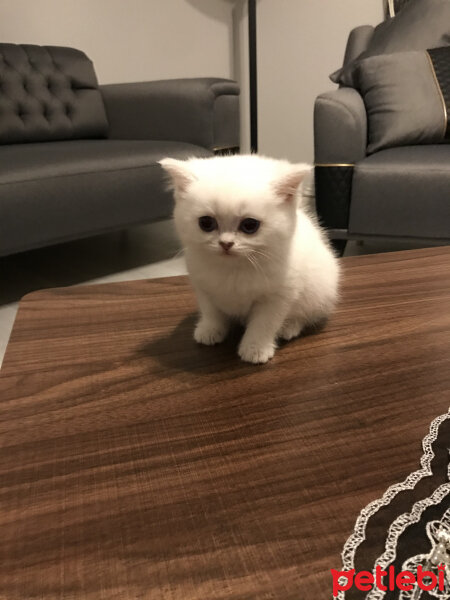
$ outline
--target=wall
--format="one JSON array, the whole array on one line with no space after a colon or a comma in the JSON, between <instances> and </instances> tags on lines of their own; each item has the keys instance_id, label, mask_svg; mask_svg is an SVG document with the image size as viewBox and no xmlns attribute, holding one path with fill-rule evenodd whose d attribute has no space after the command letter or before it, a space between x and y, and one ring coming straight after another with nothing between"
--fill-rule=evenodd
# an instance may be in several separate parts
<instances>
[{"instance_id":1,"label":"wall","mask_svg":"<svg viewBox=\"0 0 450 600\"><path fill-rule=\"evenodd\" d=\"M222 0L0 0L0 41L5 42L74 46L84 50L94 62L100 83L124 82L181 77L211 76L230 77L233 69L232 24L232 3Z\"/></svg>"},{"instance_id":2,"label":"wall","mask_svg":"<svg viewBox=\"0 0 450 600\"><path fill-rule=\"evenodd\" d=\"M383 1L378 0L258 0L257 24L258 38L258 50L259 152L296 161L313 161L313 111L314 99L319 93L337 87L328 80L328 74L341 66L347 37L351 28L364 24L378 24L383 18Z\"/></svg>"}]
</instances>

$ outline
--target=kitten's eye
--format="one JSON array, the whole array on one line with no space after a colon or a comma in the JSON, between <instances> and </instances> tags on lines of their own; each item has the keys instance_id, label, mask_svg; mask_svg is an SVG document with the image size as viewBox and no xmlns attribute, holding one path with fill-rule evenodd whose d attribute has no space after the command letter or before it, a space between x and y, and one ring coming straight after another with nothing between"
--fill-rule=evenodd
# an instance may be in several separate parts
<instances>
[{"instance_id":1,"label":"kitten's eye","mask_svg":"<svg viewBox=\"0 0 450 600\"><path fill-rule=\"evenodd\" d=\"M243 232L247 234L252 234L256 232L259 228L260 226L260 221L257 220L252 218L246 218L241 221L241 222L239 226L239 229Z\"/></svg>"},{"instance_id":2,"label":"kitten's eye","mask_svg":"<svg viewBox=\"0 0 450 600\"><path fill-rule=\"evenodd\" d=\"M216 229L217 229L217 223L216 219L210 216L203 216L199 218L199 225L202 230L206 232L211 232Z\"/></svg>"}]
</instances>

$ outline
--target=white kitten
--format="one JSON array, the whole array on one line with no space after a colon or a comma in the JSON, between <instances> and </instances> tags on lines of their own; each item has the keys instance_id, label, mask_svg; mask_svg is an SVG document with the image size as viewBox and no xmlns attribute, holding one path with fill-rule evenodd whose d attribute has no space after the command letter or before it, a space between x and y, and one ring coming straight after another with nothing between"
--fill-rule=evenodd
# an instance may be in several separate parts
<instances>
[{"instance_id":1,"label":"white kitten","mask_svg":"<svg viewBox=\"0 0 450 600\"><path fill-rule=\"evenodd\" d=\"M198 299L200 317L193 336L197 342L209 345L222 342L228 333L231 320L237 319L247 326L239 347L239 355L245 361L264 364L273 356L277 339L288 340L299 335L305 326L317 323L328 316L336 302L339 270L337 261L323 237L318 224L299 207L298 186L311 169L306 163L296 165L255 155L238 155L181 161L167 158L159 162L170 176L176 202L174 215L176 227L184 248L188 270Z\"/></svg>"}]
</instances>

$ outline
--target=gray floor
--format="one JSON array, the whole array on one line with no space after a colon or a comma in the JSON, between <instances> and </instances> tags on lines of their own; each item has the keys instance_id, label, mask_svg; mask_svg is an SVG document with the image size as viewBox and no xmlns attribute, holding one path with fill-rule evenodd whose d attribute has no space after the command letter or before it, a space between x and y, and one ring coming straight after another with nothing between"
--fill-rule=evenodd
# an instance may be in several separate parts
<instances>
[{"instance_id":1,"label":"gray floor","mask_svg":"<svg viewBox=\"0 0 450 600\"><path fill-rule=\"evenodd\" d=\"M171 276L185 273L186 269L175 234L172 221L165 221L128 230L0 258L0 366L2 361L20 298L27 293L45 288ZM399 243L395 244L366 243L362 246L354 242L349 242L345 255L354 255L410 248L414 246Z\"/></svg>"}]
</instances>

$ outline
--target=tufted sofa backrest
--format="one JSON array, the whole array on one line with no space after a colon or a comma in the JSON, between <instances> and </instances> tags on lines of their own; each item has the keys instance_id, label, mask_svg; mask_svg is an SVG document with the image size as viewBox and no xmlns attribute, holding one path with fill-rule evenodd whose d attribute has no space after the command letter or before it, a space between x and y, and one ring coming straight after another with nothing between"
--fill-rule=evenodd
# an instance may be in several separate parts
<instances>
[{"instance_id":1,"label":"tufted sofa backrest","mask_svg":"<svg viewBox=\"0 0 450 600\"><path fill-rule=\"evenodd\" d=\"M105 110L92 63L84 53L73 48L0 43L0 144L5 144L107 137L108 125Z\"/></svg>"}]
</instances>

